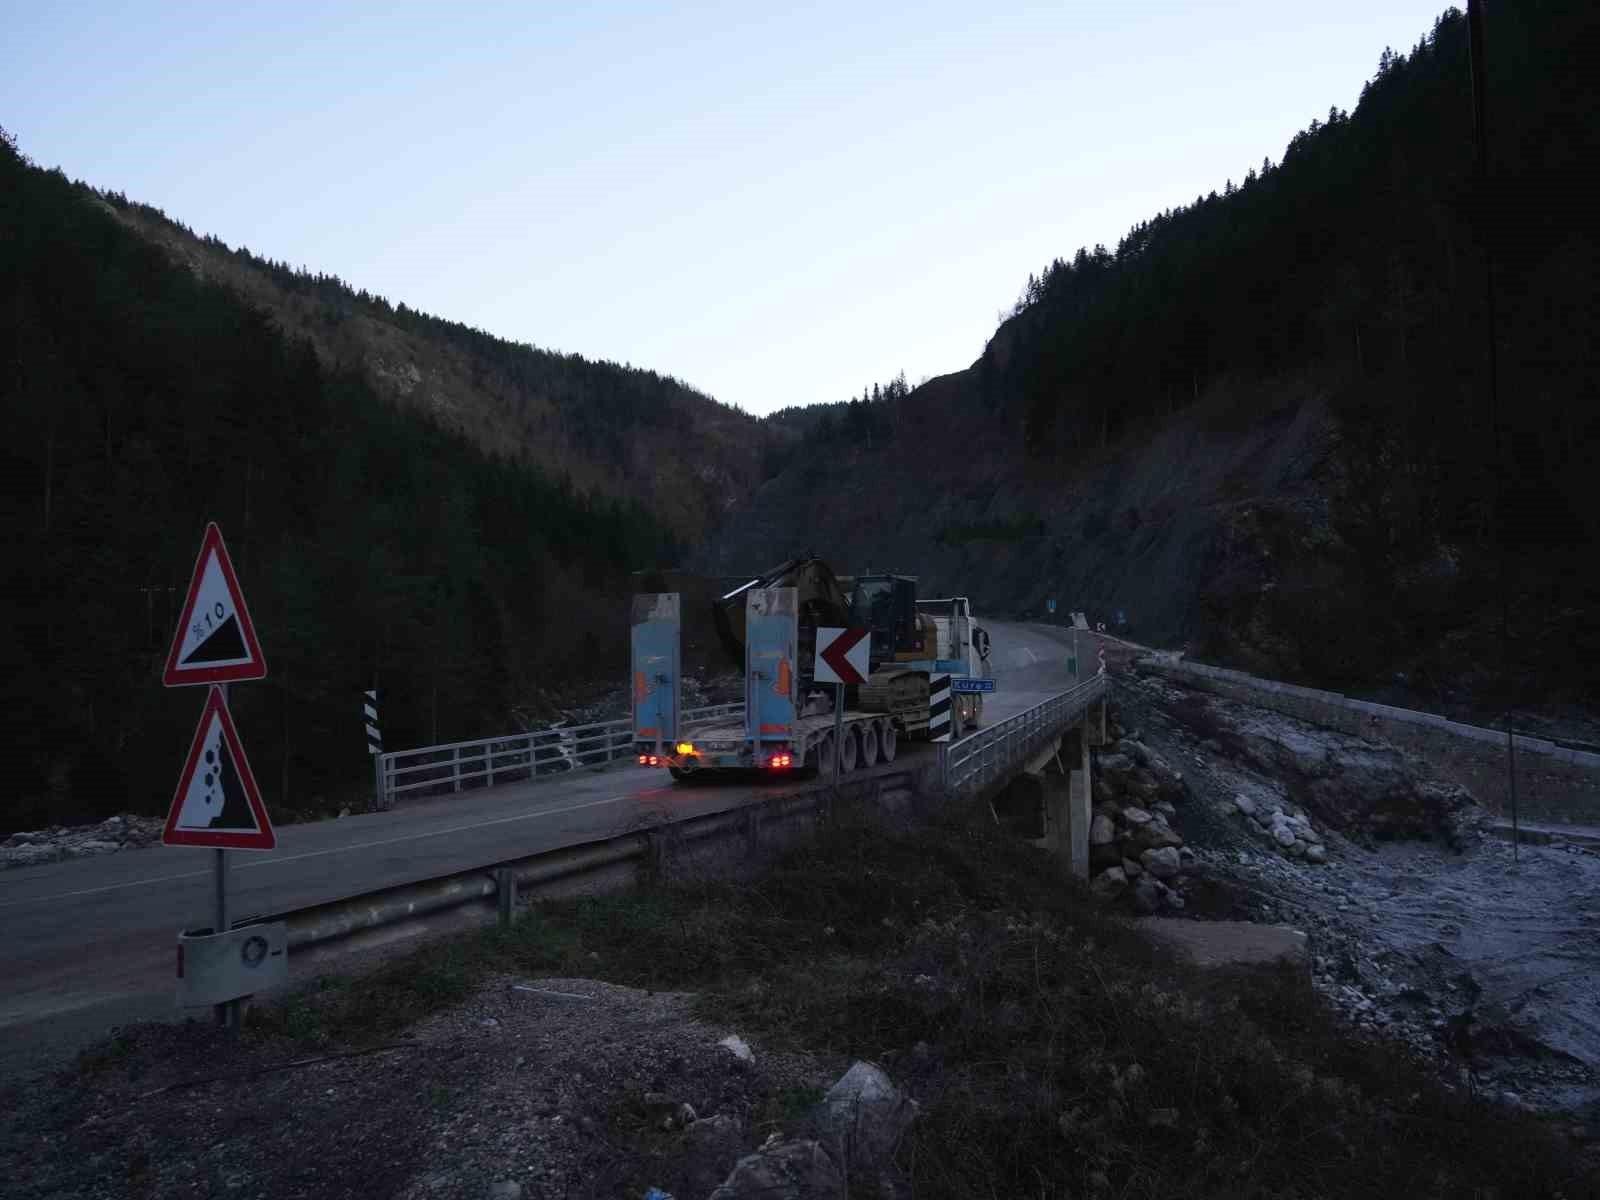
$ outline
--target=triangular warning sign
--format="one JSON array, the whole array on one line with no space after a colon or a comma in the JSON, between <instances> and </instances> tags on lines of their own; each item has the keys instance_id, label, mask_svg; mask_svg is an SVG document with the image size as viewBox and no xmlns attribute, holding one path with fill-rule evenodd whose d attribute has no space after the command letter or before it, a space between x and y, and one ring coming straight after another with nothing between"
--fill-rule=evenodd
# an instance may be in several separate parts
<instances>
[{"instance_id":1,"label":"triangular warning sign","mask_svg":"<svg viewBox=\"0 0 1600 1200\"><path fill-rule=\"evenodd\" d=\"M162 679L165 687L220 683L264 678L268 670L218 525L208 524Z\"/></svg>"},{"instance_id":2,"label":"triangular warning sign","mask_svg":"<svg viewBox=\"0 0 1600 1200\"><path fill-rule=\"evenodd\" d=\"M213 686L210 690L163 832L163 844L222 848L272 850L276 844L274 832L221 690Z\"/></svg>"}]
</instances>

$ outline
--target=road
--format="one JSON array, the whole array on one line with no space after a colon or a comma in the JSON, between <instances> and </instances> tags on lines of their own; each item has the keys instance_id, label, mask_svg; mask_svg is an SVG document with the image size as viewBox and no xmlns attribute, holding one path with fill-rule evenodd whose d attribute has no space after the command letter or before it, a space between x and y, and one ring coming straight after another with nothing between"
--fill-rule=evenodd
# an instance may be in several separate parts
<instances>
[{"instance_id":1,"label":"road","mask_svg":"<svg viewBox=\"0 0 1600 1200\"><path fill-rule=\"evenodd\" d=\"M212 852L178 847L155 847L109 856L10 870L0 874L0 919L6 930L6 972L0 996L0 1076L46 1066L119 1023L176 1016L173 998L176 935L182 929L210 925ZM610 836L641 825L733 808L773 794L785 786L760 783L703 787L674 787L661 770L629 766L435 799L396 810L281 828L276 851L230 853L230 914L236 919L308 906ZM992 640L991 662L998 689L985 700L984 725L992 725L1071 685L1065 666L1068 630L986 621ZM931 747L908 745L901 750L908 759L932 753Z\"/></svg>"}]
</instances>

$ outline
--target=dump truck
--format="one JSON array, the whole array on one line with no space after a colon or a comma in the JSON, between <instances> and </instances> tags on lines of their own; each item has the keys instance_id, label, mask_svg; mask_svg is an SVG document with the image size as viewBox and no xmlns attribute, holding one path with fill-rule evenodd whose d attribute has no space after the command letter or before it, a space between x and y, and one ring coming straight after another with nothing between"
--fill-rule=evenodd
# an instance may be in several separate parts
<instances>
[{"instance_id":1,"label":"dump truck","mask_svg":"<svg viewBox=\"0 0 1600 1200\"><path fill-rule=\"evenodd\" d=\"M815 554L794 558L719 597L715 613L719 634L744 668L745 715L691 730L679 727L678 595L670 592L635 596L632 641L635 751L642 765L665 767L680 781L717 771L744 769L832 773L836 753L840 772L848 772L895 759L901 740L945 741L971 730L982 720L982 693L995 687L988 670L989 637L975 622L966 596L918 601L915 576L882 574L838 576ZM817 629L860 629L869 633L869 674L860 685L840 686L816 681Z\"/></svg>"}]
</instances>

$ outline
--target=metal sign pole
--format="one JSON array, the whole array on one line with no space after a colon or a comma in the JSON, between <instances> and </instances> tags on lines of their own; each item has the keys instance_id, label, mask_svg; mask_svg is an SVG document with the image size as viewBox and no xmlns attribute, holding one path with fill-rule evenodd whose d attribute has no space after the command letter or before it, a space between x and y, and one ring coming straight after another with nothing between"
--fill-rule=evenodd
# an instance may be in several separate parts
<instances>
[{"instance_id":1,"label":"metal sign pole","mask_svg":"<svg viewBox=\"0 0 1600 1200\"><path fill-rule=\"evenodd\" d=\"M227 933L230 927L228 914L227 891L228 851L217 847L214 851L214 880L215 922L212 931L218 935ZM221 1002L214 1006L215 1022L220 1027L227 1027L234 1022L230 1019L236 1014L236 1002ZM220 689L224 705L228 703L230 684L222 683Z\"/></svg>"},{"instance_id":2,"label":"metal sign pole","mask_svg":"<svg viewBox=\"0 0 1600 1200\"><path fill-rule=\"evenodd\" d=\"M841 682L835 684L835 705L833 743L833 788L837 798L840 774L840 762L842 754L842 717L844 705L845 685Z\"/></svg>"}]
</instances>

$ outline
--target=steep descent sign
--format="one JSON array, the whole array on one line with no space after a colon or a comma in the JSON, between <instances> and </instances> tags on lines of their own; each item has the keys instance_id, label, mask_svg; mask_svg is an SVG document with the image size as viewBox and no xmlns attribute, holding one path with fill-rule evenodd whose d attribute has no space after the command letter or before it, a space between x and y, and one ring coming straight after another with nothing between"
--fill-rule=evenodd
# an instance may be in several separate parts
<instances>
[{"instance_id":1,"label":"steep descent sign","mask_svg":"<svg viewBox=\"0 0 1600 1200\"><path fill-rule=\"evenodd\" d=\"M163 685L170 687L260 679L267 675L265 660L218 526L209 522L188 591L187 598L163 674Z\"/></svg>"},{"instance_id":2,"label":"steep descent sign","mask_svg":"<svg viewBox=\"0 0 1600 1200\"><path fill-rule=\"evenodd\" d=\"M164 844L232 849L274 850L276 837L220 689L213 687L210 691L168 815L162 838Z\"/></svg>"},{"instance_id":3,"label":"steep descent sign","mask_svg":"<svg viewBox=\"0 0 1600 1200\"><path fill-rule=\"evenodd\" d=\"M862 628L818 628L816 635L816 654L814 676L815 682L857 685L865 682L869 674L869 630Z\"/></svg>"}]
</instances>

